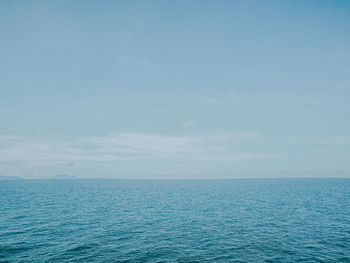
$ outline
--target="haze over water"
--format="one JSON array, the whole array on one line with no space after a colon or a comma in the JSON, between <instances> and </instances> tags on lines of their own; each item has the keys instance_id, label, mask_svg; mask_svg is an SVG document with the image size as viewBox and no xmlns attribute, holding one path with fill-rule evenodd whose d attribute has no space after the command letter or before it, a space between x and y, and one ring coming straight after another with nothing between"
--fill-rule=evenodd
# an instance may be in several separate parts
<instances>
[{"instance_id":1,"label":"haze over water","mask_svg":"<svg viewBox=\"0 0 350 263\"><path fill-rule=\"evenodd\" d=\"M238 179L236 180L202 180L194 181L168 180L131 181L125 180L38 180L0 181L0 262L7 262L350 262L350 179Z\"/></svg>"}]
</instances>

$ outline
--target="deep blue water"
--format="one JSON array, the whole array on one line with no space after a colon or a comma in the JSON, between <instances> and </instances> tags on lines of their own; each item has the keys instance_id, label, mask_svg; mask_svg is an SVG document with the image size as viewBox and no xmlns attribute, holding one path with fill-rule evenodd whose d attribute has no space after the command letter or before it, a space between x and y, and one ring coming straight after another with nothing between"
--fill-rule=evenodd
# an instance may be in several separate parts
<instances>
[{"instance_id":1,"label":"deep blue water","mask_svg":"<svg viewBox=\"0 0 350 263\"><path fill-rule=\"evenodd\" d=\"M350 262L350 179L248 179L250 180L192 181L138 181L116 180L34 180L0 181L0 262Z\"/></svg>"}]
</instances>

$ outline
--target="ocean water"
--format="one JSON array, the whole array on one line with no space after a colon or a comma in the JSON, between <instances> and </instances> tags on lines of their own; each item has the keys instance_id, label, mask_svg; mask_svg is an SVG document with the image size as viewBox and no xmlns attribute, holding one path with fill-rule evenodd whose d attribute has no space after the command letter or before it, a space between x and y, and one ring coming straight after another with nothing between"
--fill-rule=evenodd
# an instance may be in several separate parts
<instances>
[{"instance_id":1,"label":"ocean water","mask_svg":"<svg viewBox=\"0 0 350 263\"><path fill-rule=\"evenodd\" d=\"M254 179L238 180L161 181L96 180L32 180L0 181L0 262L350 262L350 179Z\"/></svg>"}]
</instances>

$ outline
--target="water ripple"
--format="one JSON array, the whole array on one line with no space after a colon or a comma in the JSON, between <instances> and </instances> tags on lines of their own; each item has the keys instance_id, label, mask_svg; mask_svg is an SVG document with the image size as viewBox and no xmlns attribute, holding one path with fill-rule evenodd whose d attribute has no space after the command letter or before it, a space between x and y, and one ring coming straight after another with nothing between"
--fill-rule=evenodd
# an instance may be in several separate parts
<instances>
[{"instance_id":1,"label":"water ripple","mask_svg":"<svg viewBox=\"0 0 350 263\"><path fill-rule=\"evenodd\" d=\"M112 180L42 180L0 181L0 262L350 262L350 180L323 179L307 180L287 179L285 180L237 180L215 181L134 181Z\"/></svg>"}]
</instances>

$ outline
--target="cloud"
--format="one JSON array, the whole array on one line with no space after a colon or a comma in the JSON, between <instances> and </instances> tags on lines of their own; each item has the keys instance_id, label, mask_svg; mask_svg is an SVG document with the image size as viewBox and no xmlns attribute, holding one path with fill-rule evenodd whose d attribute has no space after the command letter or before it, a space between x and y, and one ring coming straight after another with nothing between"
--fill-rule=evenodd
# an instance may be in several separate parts
<instances>
[{"instance_id":1,"label":"cloud","mask_svg":"<svg viewBox=\"0 0 350 263\"><path fill-rule=\"evenodd\" d=\"M314 142L318 144L333 145L346 145L350 144L350 136L335 136L331 137L326 137L322 139L317 140Z\"/></svg>"},{"instance_id":2,"label":"cloud","mask_svg":"<svg viewBox=\"0 0 350 263\"><path fill-rule=\"evenodd\" d=\"M331 84L333 88L333 91L340 91L349 90L350 88L350 81L340 81L336 82L332 84Z\"/></svg>"},{"instance_id":3,"label":"cloud","mask_svg":"<svg viewBox=\"0 0 350 263\"><path fill-rule=\"evenodd\" d=\"M151 70L160 69L158 66L148 61L140 59L122 59L118 62L122 65L127 65L135 67L140 68Z\"/></svg>"},{"instance_id":4,"label":"cloud","mask_svg":"<svg viewBox=\"0 0 350 263\"><path fill-rule=\"evenodd\" d=\"M60 161L58 162L74 163L78 161L94 161L98 162L113 161L129 161L153 159L199 160L236 162L251 159L263 159L280 158L280 156L267 153L235 152L235 145L242 144L258 144L267 141L265 137L261 135L247 132L239 132L235 133L227 132L217 132L198 136L175 136L155 134L135 133L114 133L103 136L96 136L60 138L50 137L0 136L0 162L36 162L40 161L49 162Z\"/></svg>"},{"instance_id":5,"label":"cloud","mask_svg":"<svg viewBox=\"0 0 350 263\"><path fill-rule=\"evenodd\" d=\"M194 120L190 120L183 122L182 125L184 128L188 128L193 127L195 123Z\"/></svg>"}]
</instances>

